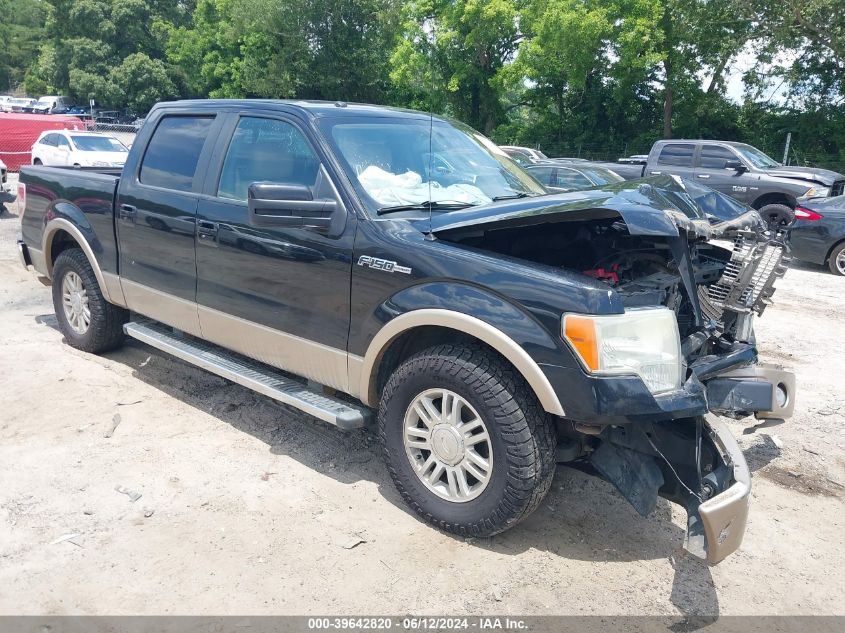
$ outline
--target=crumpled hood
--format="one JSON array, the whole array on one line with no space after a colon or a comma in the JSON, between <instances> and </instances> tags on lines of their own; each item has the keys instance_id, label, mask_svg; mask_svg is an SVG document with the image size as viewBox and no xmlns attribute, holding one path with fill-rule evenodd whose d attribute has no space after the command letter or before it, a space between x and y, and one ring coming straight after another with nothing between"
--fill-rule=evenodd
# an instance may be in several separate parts
<instances>
[{"instance_id":1,"label":"crumpled hood","mask_svg":"<svg viewBox=\"0 0 845 633\"><path fill-rule=\"evenodd\" d=\"M436 234L449 234L560 222L619 218L625 223L631 235L654 236L679 236L679 229L707 237L713 233L708 220L713 216L694 200L692 186L696 192L705 188L673 176L659 176L642 180L622 182L587 190L494 203L436 215L431 220L431 231ZM720 221L739 216L749 209L732 200L726 213L730 217L719 217ZM707 193L721 200L725 197L707 188ZM428 220L418 222L419 228L428 230Z\"/></svg>"},{"instance_id":2,"label":"crumpled hood","mask_svg":"<svg viewBox=\"0 0 845 633\"><path fill-rule=\"evenodd\" d=\"M773 168L765 169L766 173L779 177L791 179L807 180L821 183L828 186L839 180L845 180L845 175L829 170L819 168L790 166L782 166Z\"/></svg>"}]
</instances>

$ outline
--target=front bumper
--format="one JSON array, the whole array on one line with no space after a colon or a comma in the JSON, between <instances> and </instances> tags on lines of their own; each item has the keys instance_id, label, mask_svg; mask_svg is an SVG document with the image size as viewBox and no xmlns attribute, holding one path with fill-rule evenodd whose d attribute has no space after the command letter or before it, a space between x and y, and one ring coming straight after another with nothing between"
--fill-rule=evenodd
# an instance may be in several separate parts
<instances>
[{"instance_id":1,"label":"front bumper","mask_svg":"<svg viewBox=\"0 0 845 633\"><path fill-rule=\"evenodd\" d=\"M751 486L751 474L740 447L727 427L720 421L712 418L704 421L713 441L719 449L726 464L732 468L732 482L727 489L700 504L697 509L703 533L692 534L689 526L684 547L693 554L706 559L709 564L716 564L738 549L743 539L749 510Z\"/></svg>"}]
</instances>

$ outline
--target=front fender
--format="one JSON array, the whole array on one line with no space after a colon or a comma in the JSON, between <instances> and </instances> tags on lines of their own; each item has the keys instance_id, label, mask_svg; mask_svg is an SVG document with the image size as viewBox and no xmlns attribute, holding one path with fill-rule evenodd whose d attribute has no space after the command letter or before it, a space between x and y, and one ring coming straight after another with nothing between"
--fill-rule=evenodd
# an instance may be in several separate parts
<instances>
[{"instance_id":1,"label":"front fender","mask_svg":"<svg viewBox=\"0 0 845 633\"><path fill-rule=\"evenodd\" d=\"M564 410L552 386L538 363L553 358L556 364L576 364L570 352L529 313L492 292L472 285L450 282L430 282L403 289L379 305L367 319L369 327L377 329L360 364L359 389L361 400L371 407L377 402L376 383L377 368L384 354L397 337L415 328L429 326L438 326L466 333L494 348L512 363L529 384L546 411L563 417Z\"/></svg>"}]
</instances>

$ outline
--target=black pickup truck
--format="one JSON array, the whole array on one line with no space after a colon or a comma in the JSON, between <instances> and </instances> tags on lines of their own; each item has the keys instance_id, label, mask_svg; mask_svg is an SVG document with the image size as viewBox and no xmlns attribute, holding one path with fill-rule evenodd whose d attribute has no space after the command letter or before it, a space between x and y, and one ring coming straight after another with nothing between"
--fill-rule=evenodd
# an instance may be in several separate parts
<instances>
[{"instance_id":1,"label":"black pickup truck","mask_svg":"<svg viewBox=\"0 0 845 633\"><path fill-rule=\"evenodd\" d=\"M361 427L375 414L390 474L406 502L427 521L459 535L493 535L513 526L539 506L560 462L608 479L644 515L654 508L659 495L683 506L689 515L687 548L716 563L738 547L745 529L751 478L739 446L717 416L789 417L795 397L792 374L757 362L753 326L784 270L783 234L769 229L756 212L714 191L668 177L552 196L486 138L457 122L412 111L362 105L252 100L167 102L154 107L137 137L122 172L26 166L20 176L21 260L51 285L56 314L67 344L96 354L119 347L125 334L345 429ZM729 240L727 249L710 242L714 237Z\"/></svg>"},{"instance_id":2,"label":"black pickup truck","mask_svg":"<svg viewBox=\"0 0 845 633\"><path fill-rule=\"evenodd\" d=\"M792 212L801 200L838 196L845 193L845 175L821 168L782 165L755 147L743 143L712 140L661 140L654 144L644 163L597 163L613 170L625 179L635 179L658 175L672 175L694 180L743 202L760 211L761 215L769 221L776 220L787 225L794 217Z\"/></svg>"}]
</instances>

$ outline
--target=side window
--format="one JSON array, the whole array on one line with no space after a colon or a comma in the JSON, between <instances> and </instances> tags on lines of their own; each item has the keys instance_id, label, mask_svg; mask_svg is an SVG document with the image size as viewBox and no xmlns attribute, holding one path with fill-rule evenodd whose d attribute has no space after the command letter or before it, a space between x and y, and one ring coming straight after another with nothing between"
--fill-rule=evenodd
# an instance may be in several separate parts
<instances>
[{"instance_id":1,"label":"side window","mask_svg":"<svg viewBox=\"0 0 845 633\"><path fill-rule=\"evenodd\" d=\"M549 167L538 167L536 168L531 168L528 170L531 175L540 182L545 185L550 186L554 184L552 181L553 168Z\"/></svg>"},{"instance_id":2,"label":"side window","mask_svg":"<svg viewBox=\"0 0 845 633\"><path fill-rule=\"evenodd\" d=\"M727 148L721 146L709 145L703 145L700 157L700 166L705 168L724 169L726 161L738 160L735 154Z\"/></svg>"},{"instance_id":3,"label":"side window","mask_svg":"<svg viewBox=\"0 0 845 633\"><path fill-rule=\"evenodd\" d=\"M227 152L220 178L217 195L224 198L246 200L250 184L257 182L266 182L304 185L312 188L316 183L320 162L301 131L290 123L280 120L249 117L242 117L235 130Z\"/></svg>"},{"instance_id":4,"label":"side window","mask_svg":"<svg viewBox=\"0 0 845 633\"><path fill-rule=\"evenodd\" d=\"M70 150L70 144L66 137L62 135L56 135L57 140L57 144L59 148Z\"/></svg>"},{"instance_id":5,"label":"side window","mask_svg":"<svg viewBox=\"0 0 845 633\"><path fill-rule=\"evenodd\" d=\"M557 178L557 185L561 187L572 188L588 188L593 187L593 183L584 175L570 169L558 169Z\"/></svg>"},{"instance_id":6,"label":"side window","mask_svg":"<svg viewBox=\"0 0 845 633\"><path fill-rule=\"evenodd\" d=\"M42 138L41 143L48 146L55 146L57 145L56 141L57 135L55 134L47 134Z\"/></svg>"},{"instance_id":7,"label":"side window","mask_svg":"<svg viewBox=\"0 0 845 633\"><path fill-rule=\"evenodd\" d=\"M664 146L659 156L658 165L667 165L687 167L692 167L693 162L694 144L673 143Z\"/></svg>"},{"instance_id":8,"label":"side window","mask_svg":"<svg viewBox=\"0 0 845 633\"><path fill-rule=\"evenodd\" d=\"M140 173L140 182L147 185L182 191L191 191L199 158L214 117L180 116L167 116L160 121L149 142L143 160Z\"/></svg>"}]
</instances>

